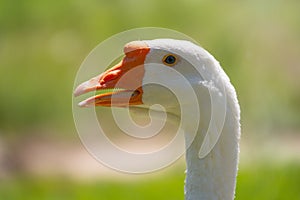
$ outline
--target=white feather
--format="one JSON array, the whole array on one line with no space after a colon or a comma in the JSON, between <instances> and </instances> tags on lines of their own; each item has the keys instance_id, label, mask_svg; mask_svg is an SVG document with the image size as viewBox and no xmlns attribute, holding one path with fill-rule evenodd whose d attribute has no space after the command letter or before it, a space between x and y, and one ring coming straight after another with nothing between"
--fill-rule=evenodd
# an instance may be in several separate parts
<instances>
[{"instance_id":1,"label":"white feather","mask_svg":"<svg viewBox=\"0 0 300 200\"><path fill-rule=\"evenodd\" d=\"M197 200L201 199L212 200L230 200L234 199L238 161L240 130L240 110L235 90L228 77L214 57L202 48L192 43L187 41L168 39L158 39L145 41L151 49L145 61L145 69L144 82L149 84L149 81L165 81L169 84L177 87L178 91L187 91L186 85L181 83L176 74L171 70L159 69L153 65L159 64L166 53L170 52L180 56L182 60L173 67L188 78L199 100L198 106L192 103L187 100L184 105L189 106L193 109L199 107L201 111L201 118L197 134L191 145L186 152L186 156L187 168L185 184L185 200ZM143 102L150 105L155 95L155 101L162 103L165 107L167 111L180 116L180 113L176 107L178 103L165 93L161 93L159 86L149 86L143 86L144 93L143 98ZM225 108L224 122L224 127L219 130L218 120L210 127L212 112L210 108L212 102L210 98L211 93L215 94L218 99L214 103L217 108ZM192 137L189 134L189 124L185 124L185 137L187 144ZM217 110L214 117L222 119L222 110ZM194 120L198 113L190 113L188 121ZM195 75L195 69L202 75ZM208 128L210 130L206 136Z\"/></svg>"}]
</instances>

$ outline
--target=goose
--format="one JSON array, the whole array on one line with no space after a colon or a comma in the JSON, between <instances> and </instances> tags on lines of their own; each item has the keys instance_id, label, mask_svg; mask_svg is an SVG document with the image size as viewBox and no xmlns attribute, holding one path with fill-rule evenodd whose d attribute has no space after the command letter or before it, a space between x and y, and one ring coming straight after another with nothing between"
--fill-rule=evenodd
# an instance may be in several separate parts
<instances>
[{"instance_id":1,"label":"goose","mask_svg":"<svg viewBox=\"0 0 300 200\"><path fill-rule=\"evenodd\" d=\"M142 40L129 42L124 47L124 56L121 62L97 76L79 85L74 91L74 97L93 91L105 91L78 103L82 107L98 106L155 109L152 104L161 104L167 112L182 119L183 112L182 107L190 108L183 125L185 142L187 146L185 154L186 166L186 174L184 190L186 200L231 200L235 198L236 176L237 178L239 151L240 125L240 109L235 90L228 77L216 59L207 51L198 45L186 40L166 39L156 39L152 40ZM183 98L179 102L174 98L174 94L166 89L166 85L171 87L173 91L182 92ZM194 136L189 123L195 119L199 119ZM184 92L189 91L192 87L193 95ZM165 86L150 83L166 83ZM114 88L122 88L114 91L106 90ZM197 98L195 102L191 100L192 96ZM183 76L183 80L179 78L178 74ZM188 83L183 83L184 78Z\"/></svg>"}]
</instances>

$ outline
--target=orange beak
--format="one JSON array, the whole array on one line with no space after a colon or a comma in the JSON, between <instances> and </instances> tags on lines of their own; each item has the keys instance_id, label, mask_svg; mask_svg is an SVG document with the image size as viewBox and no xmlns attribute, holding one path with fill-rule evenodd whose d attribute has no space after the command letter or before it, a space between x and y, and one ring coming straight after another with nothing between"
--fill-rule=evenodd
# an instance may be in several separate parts
<instances>
[{"instance_id":1,"label":"orange beak","mask_svg":"<svg viewBox=\"0 0 300 200\"><path fill-rule=\"evenodd\" d=\"M115 106L122 107L132 105L138 105L142 104L142 96L143 92L142 87L142 82L144 75L144 62L147 55L150 50L146 43L139 41L127 43L124 48L125 57L116 65L110 69L95 77L81 84L76 88L74 92L74 96L79 96L79 95L93 91L103 90L103 93L89 98L79 103L79 106L83 107L96 106ZM108 89L113 90L110 92L104 92Z\"/></svg>"}]
</instances>

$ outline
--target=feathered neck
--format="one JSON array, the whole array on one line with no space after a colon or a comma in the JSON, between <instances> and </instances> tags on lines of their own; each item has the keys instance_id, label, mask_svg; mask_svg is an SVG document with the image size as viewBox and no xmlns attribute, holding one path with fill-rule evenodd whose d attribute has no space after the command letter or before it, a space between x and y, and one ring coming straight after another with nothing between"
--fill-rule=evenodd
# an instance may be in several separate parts
<instances>
[{"instance_id":1,"label":"feathered neck","mask_svg":"<svg viewBox=\"0 0 300 200\"><path fill-rule=\"evenodd\" d=\"M203 91L198 93L200 99L199 104L201 114L199 127L196 135L186 152L186 163L187 167L185 185L185 200L200 200L204 199L221 200L230 200L234 199L236 180L238 165L239 144L240 132L240 111L235 91L228 78L228 82L225 83L225 89L227 101L226 102L226 115L223 129L217 142L211 151L203 158L199 158L199 151L204 140L205 135L207 131L209 122L211 118L210 102L210 98L209 94L203 94ZM186 143L189 143L190 137L188 128L185 132ZM193 107L198 105L189 105Z\"/></svg>"},{"instance_id":2,"label":"feathered neck","mask_svg":"<svg viewBox=\"0 0 300 200\"><path fill-rule=\"evenodd\" d=\"M188 200L216 199L225 200L229 200L234 199L236 181L239 147L238 143L239 139L239 125L238 118L228 111L228 115L226 117L224 128L217 143L209 154L205 157L201 159L199 157L199 150L201 146L205 132L202 125L201 126L193 142L186 152L186 163L187 167L185 185L185 199Z\"/></svg>"},{"instance_id":3,"label":"feathered neck","mask_svg":"<svg viewBox=\"0 0 300 200\"><path fill-rule=\"evenodd\" d=\"M197 96L199 105L196 105L187 102L184 106L190 106L194 112L189 117L184 126L186 147L187 145L186 158L187 168L185 186L185 200L218 200L230 200L234 199L236 180L239 149L240 126L239 122L240 118L240 110L234 87L231 84L229 79L219 64L212 55L202 48L190 42L170 39L159 39L146 42L150 44L151 49L160 49L174 53L179 55L187 61L186 66L181 66L181 70L186 70L182 73L189 80ZM193 135L194 131L190 129L190 121L197 117L195 111L197 106L199 106L200 114L200 120L198 130L196 136ZM210 123L212 118L216 117L222 118L222 112L225 113L223 120L225 120L221 130L217 128L220 127L217 123L213 124L217 129L210 129ZM212 148L208 148L210 151L199 157L199 153L203 143L208 143ZM209 134L217 131L219 134L218 140L212 137L212 140L204 138L209 128ZM211 98L214 95L218 98L214 103ZM180 116L180 113L173 112L173 114ZM220 110L223 106L226 110ZM218 141L215 144L213 140ZM218 109L213 110L213 107ZM193 69L187 70L192 67Z\"/></svg>"}]
</instances>

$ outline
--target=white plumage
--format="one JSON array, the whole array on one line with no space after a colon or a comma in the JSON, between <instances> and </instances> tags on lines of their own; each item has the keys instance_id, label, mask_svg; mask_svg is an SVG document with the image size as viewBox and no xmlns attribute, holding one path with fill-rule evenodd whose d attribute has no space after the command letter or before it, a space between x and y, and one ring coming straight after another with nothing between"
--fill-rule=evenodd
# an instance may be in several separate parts
<instances>
[{"instance_id":1,"label":"white plumage","mask_svg":"<svg viewBox=\"0 0 300 200\"><path fill-rule=\"evenodd\" d=\"M150 49L156 49L150 52L144 63L157 63L158 58L160 58L159 53L164 54L167 52L174 53L183 57L187 61L178 62L174 67L188 78L194 89L199 100L199 105L195 105L185 104L185 106L200 106L201 116L200 125L196 136L192 144L186 152L186 157L187 169L185 185L185 196L186 200L213 199L228 200L234 198L239 148L238 143L240 135L240 126L239 122L240 116L240 111L236 95L234 88L231 84L228 77L215 59L206 51L202 48L190 42L177 40L163 39L159 39L145 42L150 46ZM200 159L198 154L204 139L208 124L210 120L211 112L209 108L211 105L208 90L212 91L223 86L226 94L226 114L224 126L219 139L217 143L206 157ZM155 79L154 74L163 74L169 81L174 80L171 73L167 74L158 72L148 72L145 66L145 78L151 79ZM197 68L202 68L202 72L201 76L205 76L205 80L193 71L193 67L187 65L192 65ZM146 87L143 91L150 96L144 97L150 99L152 95L156 94L154 90L148 92ZM167 107L172 102L162 102L158 101ZM189 130L185 130L186 138L188 138ZM151 105L151 100L145 99L144 102L150 101ZM191 113L190 117L193 118L194 114ZM173 109L168 111L173 113ZM175 81L175 84L181 85Z\"/></svg>"},{"instance_id":2,"label":"white plumage","mask_svg":"<svg viewBox=\"0 0 300 200\"><path fill-rule=\"evenodd\" d=\"M184 130L186 143L189 148L186 150L186 163L187 167L185 185L185 200L230 200L234 199L236 180L239 149L240 125L240 110L235 90L228 77L214 57L202 48L192 43L187 41L168 39L157 39L155 40L139 41L127 44L127 50L134 51L140 49L147 48L151 51L148 51L143 62L144 72L141 77L143 85L141 86L142 94L140 95L141 103L130 105L131 99L129 102L129 106L148 108L152 105L158 103L165 107L166 111L180 118L182 113L181 105L190 111L182 126ZM163 86L156 84L148 84L152 82L164 83L185 97L179 103L173 98L172 93L167 91ZM188 92L190 89L187 84L183 84L175 71L182 75L187 80L197 99L197 104L189 99ZM168 54L175 55L177 60L171 66L159 67L166 65L163 60ZM195 137L191 134L193 127L188 123L200 117L200 121ZM90 90L82 87L91 84L86 82L74 92L80 94L85 90ZM96 105L106 105L103 97L98 97L95 102ZM97 78L101 81L106 74L103 74ZM99 83L97 89L105 87ZM92 102L88 101L82 104L87 105ZM219 124L222 118L225 124Z\"/></svg>"}]
</instances>

